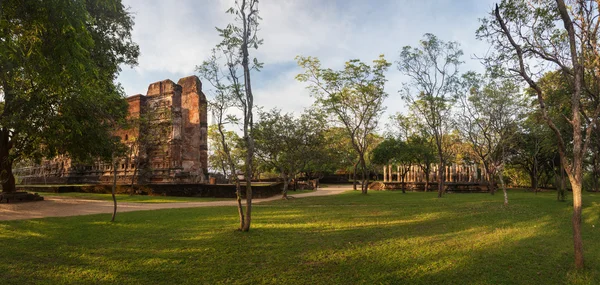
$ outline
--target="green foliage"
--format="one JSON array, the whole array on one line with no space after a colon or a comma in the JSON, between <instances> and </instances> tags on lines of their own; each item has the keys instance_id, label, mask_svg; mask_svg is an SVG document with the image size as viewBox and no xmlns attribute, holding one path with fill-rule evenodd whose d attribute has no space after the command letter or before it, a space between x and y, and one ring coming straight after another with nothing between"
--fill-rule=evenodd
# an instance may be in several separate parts
<instances>
[{"instance_id":1,"label":"green foliage","mask_svg":"<svg viewBox=\"0 0 600 285\"><path fill-rule=\"evenodd\" d=\"M577 272L570 263L572 248L564 242L571 237L569 204L555 202L555 192L534 193L510 190L515 201L508 207L501 206L502 197L487 195L448 195L443 199L436 199L433 193L372 192L367 196L352 192L336 196L306 198L255 205L254 230L250 233L231 231L231 224L235 224L234 207L216 207L130 212L120 214L120 220L112 224L106 220L109 214L0 222L0 243L4 245L0 261L3 284L111 283L134 284L424 284L600 284L600 269L596 265ZM584 241L587 246L586 257L590 260L600 260L600 248L596 242L598 234L600 195L585 193Z\"/></svg>"},{"instance_id":2,"label":"green foliage","mask_svg":"<svg viewBox=\"0 0 600 285\"><path fill-rule=\"evenodd\" d=\"M393 164L400 164L406 162L411 162L414 160L413 151L410 145L405 142L398 139L392 138L387 138L376 147L371 153L371 161L376 164L382 165Z\"/></svg>"},{"instance_id":3,"label":"green foliage","mask_svg":"<svg viewBox=\"0 0 600 285\"><path fill-rule=\"evenodd\" d=\"M66 154L75 160L84 161L99 157L109 160L115 148L115 141L111 140L112 132L123 120L128 110L121 87L114 83L121 64L135 64L140 49L131 40L132 18L119 1L16 1L3 1L0 16L0 90L3 108L0 117L0 156L4 173L10 172L10 165L15 159L52 157L58 154Z\"/></svg>"},{"instance_id":4,"label":"green foliage","mask_svg":"<svg viewBox=\"0 0 600 285\"><path fill-rule=\"evenodd\" d=\"M319 161L325 147L324 131L326 126L324 119L317 114L303 113L299 118L295 118L291 113L283 114L277 109L273 109L269 111L260 113L260 120L254 130L254 134L256 141L256 154L266 168L277 171L282 175L284 179L292 178L309 164Z\"/></svg>"},{"instance_id":5,"label":"green foliage","mask_svg":"<svg viewBox=\"0 0 600 285\"><path fill-rule=\"evenodd\" d=\"M221 134L219 133L217 125L211 125L208 129L208 136L209 144L211 147L211 151L208 158L210 167L214 170L224 171L225 178L231 175L228 163L228 155L225 151L221 142ZM226 144L229 148L233 162L236 164L236 169L240 169L242 165L240 165L243 160L243 151L238 147L242 143L240 138L234 131L224 131Z\"/></svg>"},{"instance_id":6,"label":"green foliage","mask_svg":"<svg viewBox=\"0 0 600 285\"><path fill-rule=\"evenodd\" d=\"M372 142L369 138L378 126L379 117L385 109L383 103L388 94L383 90L386 80L384 74L391 64L385 60L384 55L373 61L372 67L356 59L346 62L344 69L337 71L322 68L319 59L312 57L296 57L299 66L304 69L304 73L296 75L297 80L310 83L308 88L316 99L316 103L325 113L329 114L336 124L344 129L351 142L353 148L356 152L361 169L363 180L368 179L366 159L365 155ZM362 185L363 194L367 192L367 182Z\"/></svg>"}]
</instances>

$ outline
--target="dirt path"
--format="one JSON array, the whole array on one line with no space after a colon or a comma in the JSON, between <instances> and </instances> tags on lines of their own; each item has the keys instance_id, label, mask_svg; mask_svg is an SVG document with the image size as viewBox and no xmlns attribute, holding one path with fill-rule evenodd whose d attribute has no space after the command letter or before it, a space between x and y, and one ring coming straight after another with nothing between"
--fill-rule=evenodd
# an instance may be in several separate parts
<instances>
[{"instance_id":1,"label":"dirt path","mask_svg":"<svg viewBox=\"0 0 600 285\"><path fill-rule=\"evenodd\" d=\"M105 213L112 213L113 201L88 200L46 195L45 201L10 204L0 203L0 220L17 220L50 217L59 217L85 215ZM118 212L125 212L177 208L207 207L212 206L234 206L237 204L235 200L229 201L199 202L155 203L144 203L122 202L118 203ZM296 198L335 195L352 189L350 185L332 185L326 188L321 188L317 191L301 194L290 194ZM253 199L253 204L280 199L280 195L268 198Z\"/></svg>"}]
</instances>

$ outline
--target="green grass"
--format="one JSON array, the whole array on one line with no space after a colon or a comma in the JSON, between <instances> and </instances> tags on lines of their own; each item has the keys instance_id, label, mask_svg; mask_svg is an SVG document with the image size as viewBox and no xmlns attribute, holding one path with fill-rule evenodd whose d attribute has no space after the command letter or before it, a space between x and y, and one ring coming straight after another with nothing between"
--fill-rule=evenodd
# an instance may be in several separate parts
<instances>
[{"instance_id":1,"label":"green grass","mask_svg":"<svg viewBox=\"0 0 600 285\"><path fill-rule=\"evenodd\" d=\"M248 284L600 284L600 194L585 194L583 226L586 271L574 271L570 222L572 203L556 202L554 193L538 193L510 192L510 206L502 207L502 194L449 194L439 200L434 193L372 192L365 196L355 191L336 196L281 200L254 205L252 231L245 233L236 231L236 209L232 207L215 207L120 213L115 223L108 222L110 215L99 215L0 222L0 283L5 284Z\"/></svg>"},{"instance_id":2,"label":"green grass","mask_svg":"<svg viewBox=\"0 0 600 285\"><path fill-rule=\"evenodd\" d=\"M217 198L184 197L162 196L133 195L123 194L116 194L117 201L122 202L156 203L188 202L201 202L220 201L233 200L235 199ZM88 193L72 192L66 193L40 193L40 195L49 197L54 196L67 197L80 199L97 200L101 200L112 201L112 197L111 194Z\"/></svg>"}]
</instances>

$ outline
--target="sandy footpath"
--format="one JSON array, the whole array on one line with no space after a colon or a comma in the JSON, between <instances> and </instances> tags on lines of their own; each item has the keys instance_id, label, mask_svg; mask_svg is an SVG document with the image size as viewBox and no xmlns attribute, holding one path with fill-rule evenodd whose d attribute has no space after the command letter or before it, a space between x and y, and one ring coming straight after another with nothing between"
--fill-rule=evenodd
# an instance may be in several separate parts
<instances>
[{"instance_id":1,"label":"sandy footpath","mask_svg":"<svg viewBox=\"0 0 600 285\"><path fill-rule=\"evenodd\" d=\"M50 217L59 217L85 215L105 213L112 213L113 205L112 201L88 200L64 197L52 196L50 194L43 194L45 200L36 202L16 203L12 204L0 203L0 220L17 220ZM236 200L229 201L199 202L152 203L118 202L118 212L125 212L177 208L209 207L210 206L236 206ZM330 186L308 193L294 195L292 190L289 195L296 198L335 195L352 189L352 185L330 185ZM253 199L253 204L281 199L280 195L268 198Z\"/></svg>"}]
</instances>

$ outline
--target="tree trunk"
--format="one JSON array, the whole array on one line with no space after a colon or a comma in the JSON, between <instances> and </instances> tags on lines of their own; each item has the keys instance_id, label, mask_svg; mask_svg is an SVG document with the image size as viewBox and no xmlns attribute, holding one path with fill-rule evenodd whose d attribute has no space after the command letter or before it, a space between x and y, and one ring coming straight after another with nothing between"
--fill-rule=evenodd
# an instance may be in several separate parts
<instances>
[{"instance_id":1,"label":"tree trunk","mask_svg":"<svg viewBox=\"0 0 600 285\"><path fill-rule=\"evenodd\" d=\"M235 178L236 190L236 197L238 213L240 225L239 228L240 232L244 227L244 213L242 205L242 200L241 185L239 179Z\"/></svg>"},{"instance_id":2,"label":"tree trunk","mask_svg":"<svg viewBox=\"0 0 600 285\"><path fill-rule=\"evenodd\" d=\"M405 191L405 179L406 173L403 173L401 179L401 190L403 194L407 193Z\"/></svg>"},{"instance_id":3,"label":"tree trunk","mask_svg":"<svg viewBox=\"0 0 600 285\"><path fill-rule=\"evenodd\" d=\"M424 174L425 174L425 187L424 192L428 192L429 184L429 177L430 171L429 167L425 168L427 169Z\"/></svg>"},{"instance_id":4,"label":"tree trunk","mask_svg":"<svg viewBox=\"0 0 600 285\"><path fill-rule=\"evenodd\" d=\"M249 231L251 223L252 195L251 179L253 172L252 165L254 153L254 141L252 136L253 120L253 97L251 83L251 77L249 64L249 38L252 33L252 29L251 24L248 18L253 16L246 14L247 3L243 1L239 10L243 22L242 31L242 42L241 47L244 84L246 108L244 114L244 137L247 148L245 164L246 168L246 210L244 226L242 231Z\"/></svg>"},{"instance_id":5,"label":"tree trunk","mask_svg":"<svg viewBox=\"0 0 600 285\"><path fill-rule=\"evenodd\" d=\"M572 221L573 233L574 251L576 268L582 269L584 266L583 245L581 229L582 200L582 196L581 173L576 175L577 177L570 178L573 194L573 212Z\"/></svg>"},{"instance_id":6,"label":"tree trunk","mask_svg":"<svg viewBox=\"0 0 600 285\"><path fill-rule=\"evenodd\" d=\"M538 190L538 166L537 157L534 157L533 173L532 180L532 186L535 193L537 194Z\"/></svg>"},{"instance_id":7,"label":"tree trunk","mask_svg":"<svg viewBox=\"0 0 600 285\"><path fill-rule=\"evenodd\" d=\"M368 180L369 182L368 174L365 172L367 171L366 167L366 163L364 158L364 154L361 154L360 156L360 160L362 176L361 179L362 179L361 184L361 190L362 194L367 194L368 186Z\"/></svg>"},{"instance_id":8,"label":"tree trunk","mask_svg":"<svg viewBox=\"0 0 600 285\"><path fill-rule=\"evenodd\" d=\"M558 178L558 182L557 189L558 189L557 193L558 197L557 196L558 201L564 202L566 199L566 186L564 174L564 170L562 167L562 163L559 167L559 175L556 177Z\"/></svg>"},{"instance_id":9,"label":"tree trunk","mask_svg":"<svg viewBox=\"0 0 600 285\"><path fill-rule=\"evenodd\" d=\"M288 175L284 174L284 172L282 172L283 180L284 182L282 194L282 199L286 199L287 201L288 197L287 194L288 190L288 186L290 181L288 179Z\"/></svg>"},{"instance_id":10,"label":"tree trunk","mask_svg":"<svg viewBox=\"0 0 600 285\"><path fill-rule=\"evenodd\" d=\"M134 194L134 190L135 178L139 168L140 164L139 159L140 161L139 155L136 159L135 168L134 166L132 177L131 184L130 195L132 195Z\"/></svg>"},{"instance_id":11,"label":"tree trunk","mask_svg":"<svg viewBox=\"0 0 600 285\"><path fill-rule=\"evenodd\" d=\"M507 206L509 202L508 201L508 197L505 183L503 177L503 168L501 168L501 169L498 173L498 177L500 181L503 192L504 198L504 206Z\"/></svg>"},{"instance_id":12,"label":"tree trunk","mask_svg":"<svg viewBox=\"0 0 600 285\"><path fill-rule=\"evenodd\" d=\"M353 190L357 190L357 169L359 161L358 163L358 161L354 164L353 177Z\"/></svg>"},{"instance_id":13,"label":"tree trunk","mask_svg":"<svg viewBox=\"0 0 600 285\"><path fill-rule=\"evenodd\" d=\"M252 158L249 156L251 158L247 158L246 163L247 163L246 168L246 176L247 174L246 181L246 210L244 224L242 230L242 231L246 232L249 231L251 222L251 215L252 197L251 176L252 172L248 169L252 167L248 163L252 164L251 163ZM249 149L248 152L250 152Z\"/></svg>"},{"instance_id":14,"label":"tree trunk","mask_svg":"<svg viewBox=\"0 0 600 285\"><path fill-rule=\"evenodd\" d=\"M9 140L9 132L4 127L0 132L0 176L2 188L2 192L7 193L11 193L16 191L15 185L16 183L12 170L12 166L13 160L10 156L10 149L12 148L12 144Z\"/></svg>"},{"instance_id":15,"label":"tree trunk","mask_svg":"<svg viewBox=\"0 0 600 285\"><path fill-rule=\"evenodd\" d=\"M530 172L529 174L531 183L530 182L531 188L537 196L538 189L537 185L538 183L537 179L534 174L534 172Z\"/></svg>"},{"instance_id":16,"label":"tree trunk","mask_svg":"<svg viewBox=\"0 0 600 285\"><path fill-rule=\"evenodd\" d=\"M593 161L592 180L592 188L594 192L598 192L599 190L599 185L598 181L600 170L598 165L600 161L598 156L599 152L597 151L596 150L593 157Z\"/></svg>"},{"instance_id":17,"label":"tree trunk","mask_svg":"<svg viewBox=\"0 0 600 285\"><path fill-rule=\"evenodd\" d=\"M443 158L440 154L439 158L438 177L438 198L441 198L444 192L445 171L445 166L443 162Z\"/></svg>"},{"instance_id":18,"label":"tree trunk","mask_svg":"<svg viewBox=\"0 0 600 285\"><path fill-rule=\"evenodd\" d=\"M111 192L113 203L113 211L112 215L111 222L114 222L115 220L117 209L117 202L115 193L116 191L117 175L117 171L118 163L113 153L113 159L112 157L113 163L113 182Z\"/></svg>"},{"instance_id":19,"label":"tree trunk","mask_svg":"<svg viewBox=\"0 0 600 285\"><path fill-rule=\"evenodd\" d=\"M491 172L487 172L487 176L489 177L488 184L489 191L491 195L495 195L496 189L495 174L490 171Z\"/></svg>"}]
</instances>

